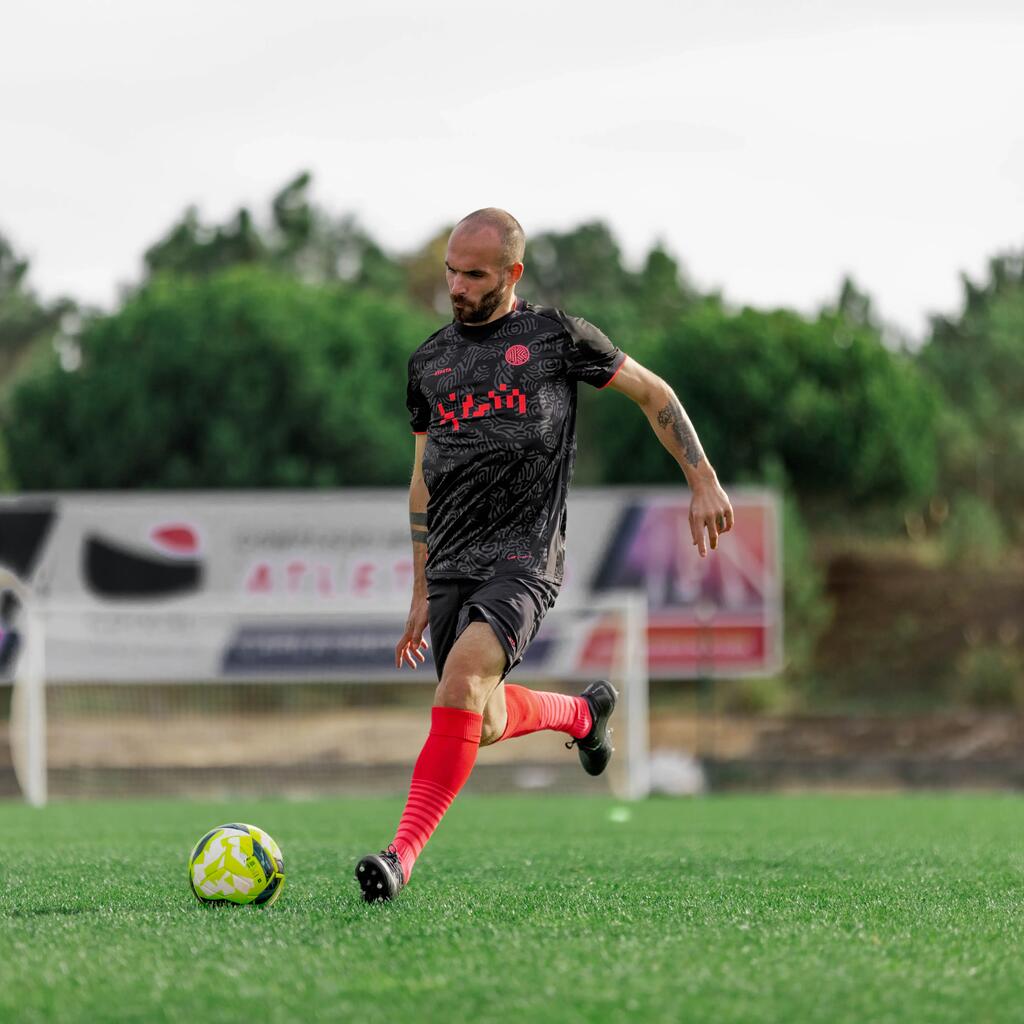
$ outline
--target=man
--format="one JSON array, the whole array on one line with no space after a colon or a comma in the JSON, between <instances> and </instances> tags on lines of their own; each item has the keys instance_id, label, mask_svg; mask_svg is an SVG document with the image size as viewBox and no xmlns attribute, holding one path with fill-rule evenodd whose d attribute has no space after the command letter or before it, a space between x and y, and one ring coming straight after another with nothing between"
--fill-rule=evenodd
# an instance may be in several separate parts
<instances>
[{"instance_id":1,"label":"man","mask_svg":"<svg viewBox=\"0 0 1024 1024\"><path fill-rule=\"evenodd\" d=\"M408 799L393 842L379 854L362 858L355 873L365 901L392 900L408 881L418 855L472 771L479 747L547 728L568 734L587 773L599 776L612 756L607 725L618 695L606 680L591 684L578 696L535 692L503 681L518 663L556 597L563 575L566 497L575 457L576 382L619 390L640 405L659 441L677 461L691 487L690 528L701 558L733 524L733 510L683 408L668 384L620 351L593 325L555 309L534 307L514 295L523 272L524 234L518 222L506 211L490 208L470 213L453 229L446 252L446 273L454 321L427 339L410 357L407 402L416 443L409 505L416 576L406 629L396 647L396 665L416 666L425 660L424 629L429 625L438 677L429 735L414 768Z\"/></svg>"}]
</instances>

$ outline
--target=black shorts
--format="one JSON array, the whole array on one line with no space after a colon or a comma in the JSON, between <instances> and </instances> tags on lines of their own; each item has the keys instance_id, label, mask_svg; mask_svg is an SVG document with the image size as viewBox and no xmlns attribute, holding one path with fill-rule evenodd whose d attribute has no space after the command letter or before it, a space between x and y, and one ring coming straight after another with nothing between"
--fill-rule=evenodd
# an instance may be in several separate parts
<instances>
[{"instance_id":1,"label":"black shorts","mask_svg":"<svg viewBox=\"0 0 1024 1024\"><path fill-rule=\"evenodd\" d=\"M558 586L533 577L498 574L486 580L463 578L428 580L428 610L431 646L437 675L440 681L446 660L458 637L470 622L483 621L491 626L505 651L507 660L503 678L521 661L529 645L535 637L544 616L554 603L559 591Z\"/></svg>"}]
</instances>

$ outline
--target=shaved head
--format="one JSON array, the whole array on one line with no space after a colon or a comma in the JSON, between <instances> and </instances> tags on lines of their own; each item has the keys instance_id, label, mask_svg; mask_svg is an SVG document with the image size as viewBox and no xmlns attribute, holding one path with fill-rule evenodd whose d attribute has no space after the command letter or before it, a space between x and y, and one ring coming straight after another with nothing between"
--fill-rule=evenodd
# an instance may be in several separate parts
<instances>
[{"instance_id":1,"label":"shaved head","mask_svg":"<svg viewBox=\"0 0 1024 1024\"><path fill-rule=\"evenodd\" d=\"M496 233L501 251L503 265L507 267L523 262L525 250L525 234L519 222L505 210L491 207L474 211L459 221L452 233L452 238L457 234L491 230Z\"/></svg>"},{"instance_id":2,"label":"shaved head","mask_svg":"<svg viewBox=\"0 0 1024 1024\"><path fill-rule=\"evenodd\" d=\"M481 324L511 312L516 302L514 290L523 273L524 233L517 220L505 211L497 208L485 208L467 215L456 225L449 238L445 260L447 283L455 320L465 324Z\"/></svg>"}]
</instances>

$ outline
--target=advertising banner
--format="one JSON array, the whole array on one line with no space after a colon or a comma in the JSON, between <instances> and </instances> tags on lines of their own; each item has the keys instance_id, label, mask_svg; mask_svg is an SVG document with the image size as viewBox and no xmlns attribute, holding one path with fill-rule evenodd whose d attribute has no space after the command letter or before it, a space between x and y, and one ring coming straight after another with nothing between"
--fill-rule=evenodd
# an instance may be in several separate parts
<instances>
[{"instance_id":1,"label":"advertising banner","mask_svg":"<svg viewBox=\"0 0 1024 1024\"><path fill-rule=\"evenodd\" d=\"M376 677L394 675L393 653L407 610L413 571L405 490L352 490L316 492L205 492L58 494L0 499L0 563L30 585L48 619L47 675L52 681L185 680L191 679ZM619 632L604 614L585 611L596 596L620 590L641 590L648 595L650 675L655 678L719 677L772 673L781 663L782 610L779 506L773 493L757 490L732 491L737 526L706 559L700 559L689 535L686 489L574 489L569 501L566 576L558 604L583 610L569 620L553 613L536 640L521 671L553 669L591 677L609 668ZM18 647L16 602L8 594L0 605L0 676L10 672Z\"/></svg>"}]
</instances>

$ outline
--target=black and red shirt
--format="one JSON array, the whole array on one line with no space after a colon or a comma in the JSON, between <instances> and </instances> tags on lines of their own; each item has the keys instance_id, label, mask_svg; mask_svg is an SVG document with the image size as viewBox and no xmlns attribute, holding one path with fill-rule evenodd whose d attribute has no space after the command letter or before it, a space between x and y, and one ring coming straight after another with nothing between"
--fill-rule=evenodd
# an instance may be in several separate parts
<instances>
[{"instance_id":1,"label":"black and red shirt","mask_svg":"<svg viewBox=\"0 0 1024 1024\"><path fill-rule=\"evenodd\" d=\"M407 401L413 432L428 434L422 468L429 493L427 577L434 579L458 577L487 578L501 571L536 576L558 585L562 581L566 519L565 504L576 452L575 424L578 381L604 388L621 368L626 357L596 326L554 308L533 306L520 299L512 313L485 325L451 323L427 339L410 357Z\"/></svg>"}]
</instances>

